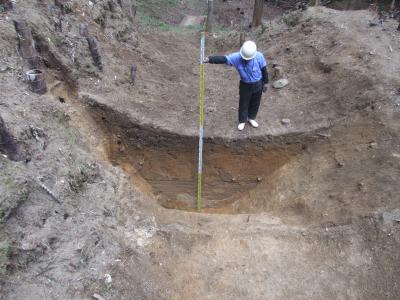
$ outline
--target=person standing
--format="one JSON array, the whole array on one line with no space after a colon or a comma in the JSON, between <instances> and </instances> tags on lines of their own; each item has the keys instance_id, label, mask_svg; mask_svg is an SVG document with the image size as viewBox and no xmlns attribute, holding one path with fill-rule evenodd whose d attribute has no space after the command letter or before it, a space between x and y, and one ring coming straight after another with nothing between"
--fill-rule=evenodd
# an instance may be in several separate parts
<instances>
[{"instance_id":1,"label":"person standing","mask_svg":"<svg viewBox=\"0 0 400 300\"><path fill-rule=\"evenodd\" d=\"M226 56L210 56L205 59L205 63L218 64L224 64L235 67L240 76L239 95L239 119L238 130L242 131L244 129L246 122L249 122L252 127L256 128L260 126L255 119L258 112L263 92L267 92L268 86L268 82L267 61L262 53L257 51L256 44L252 41L246 41L238 52L233 53Z\"/></svg>"}]
</instances>

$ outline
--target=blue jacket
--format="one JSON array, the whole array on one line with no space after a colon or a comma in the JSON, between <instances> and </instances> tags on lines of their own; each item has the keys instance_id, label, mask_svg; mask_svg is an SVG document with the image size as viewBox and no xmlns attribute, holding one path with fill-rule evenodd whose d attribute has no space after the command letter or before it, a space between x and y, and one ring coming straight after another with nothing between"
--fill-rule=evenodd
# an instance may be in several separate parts
<instances>
[{"instance_id":1,"label":"blue jacket","mask_svg":"<svg viewBox=\"0 0 400 300\"><path fill-rule=\"evenodd\" d=\"M263 54L259 52L257 52L255 57L249 61L245 61L241 56L239 52L237 52L226 56L226 64L230 66L234 66L239 73L242 82L249 83L254 83L260 81L262 78L262 73L261 69L267 66L267 62Z\"/></svg>"}]
</instances>

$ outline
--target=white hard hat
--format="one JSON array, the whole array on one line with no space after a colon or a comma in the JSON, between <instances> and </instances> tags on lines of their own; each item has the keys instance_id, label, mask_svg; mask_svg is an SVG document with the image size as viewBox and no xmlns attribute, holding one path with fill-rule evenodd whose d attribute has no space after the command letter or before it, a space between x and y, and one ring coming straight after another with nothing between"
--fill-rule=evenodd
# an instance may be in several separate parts
<instances>
[{"instance_id":1,"label":"white hard hat","mask_svg":"<svg viewBox=\"0 0 400 300\"><path fill-rule=\"evenodd\" d=\"M256 44L252 41L246 41L242 46L240 50L241 57L245 60L249 60L253 59L256 55L257 49Z\"/></svg>"}]
</instances>

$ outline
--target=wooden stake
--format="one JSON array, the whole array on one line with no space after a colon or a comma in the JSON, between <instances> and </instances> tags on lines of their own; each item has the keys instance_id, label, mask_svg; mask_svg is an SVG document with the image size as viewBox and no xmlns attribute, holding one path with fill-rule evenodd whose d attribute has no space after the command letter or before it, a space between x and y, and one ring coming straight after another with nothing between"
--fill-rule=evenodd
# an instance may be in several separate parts
<instances>
[{"instance_id":1,"label":"wooden stake","mask_svg":"<svg viewBox=\"0 0 400 300\"><path fill-rule=\"evenodd\" d=\"M241 32L240 35L240 46L238 47L241 47L245 41L246 37L246 36L244 32Z\"/></svg>"},{"instance_id":2,"label":"wooden stake","mask_svg":"<svg viewBox=\"0 0 400 300\"><path fill-rule=\"evenodd\" d=\"M206 30L206 32L212 32L213 14L213 0L208 0L207 3L208 3L207 12Z\"/></svg>"},{"instance_id":3,"label":"wooden stake","mask_svg":"<svg viewBox=\"0 0 400 300\"><path fill-rule=\"evenodd\" d=\"M95 64L101 72L103 70L103 66L100 54L99 53L98 46L96 38L90 36L86 38L89 46L89 49L91 53L93 60Z\"/></svg>"},{"instance_id":4,"label":"wooden stake","mask_svg":"<svg viewBox=\"0 0 400 300\"><path fill-rule=\"evenodd\" d=\"M137 68L137 66L133 64L131 67L131 84L134 85L135 83Z\"/></svg>"}]
</instances>

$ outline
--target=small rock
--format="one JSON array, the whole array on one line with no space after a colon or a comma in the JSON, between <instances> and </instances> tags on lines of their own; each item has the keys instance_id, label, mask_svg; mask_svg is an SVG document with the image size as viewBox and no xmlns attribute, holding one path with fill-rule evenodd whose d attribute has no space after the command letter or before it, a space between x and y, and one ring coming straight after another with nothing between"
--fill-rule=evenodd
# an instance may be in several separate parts
<instances>
[{"instance_id":1,"label":"small rock","mask_svg":"<svg viewBox=\"0 0 400 300\"><path fill-rule=\"evenodd\" d=\"M9 71L7 70L11 70L13 69L8 66L2 67L4 66L0 66L0 73L3 73Z\"/></svg>"},{"instance_id":2,"label":"small rock","mask_svg":"<svg viewBox=\"0 0 400 300\"><path fill-rule=\"evenodd\" d=\"M260 182L262 182L263 178L261 177L257 177L257 181Z\"/></svg>"},{"instance_id":3,"label":"small rock","mask_svg":"<svg viewBox=\"0 0 400 300\"><path fill-rule=\"evenodd\" d=\"M378 148L378 144L375 142L370 142L369 144L369 148L375 149Z\"/></svg>"},{"instance_id":4,"label":"small rock","mask_svg":"<svg viewBox=\"0 0 400 300\"><path fill-rule=\"evenodd\" d=\"M278 80L274 82L273 82L272 86L277 89L280 89L288 85L289 82L288 79L280 79Z\"/></svg>"},{"instance_id":5,"label":"small rock","mask_svg":"<svg viewBox=\"0 0 400 300\"><path fill-rule=\"evenodd\" d=\"M285 125L289 125L291 123L290 119L286 118L283 118L281 121L281 123Z\"/></svg>"},{"instance_id":6,"label":"small rock","mask_svg":"<svg viewBox=\"0 0 400 300\"><path fill-rule=\"evenodd\" d=\"M400 209L396 209L392 211L383 212L382 216L384 224L388 224L394 222L398 223L399 221L400 223Z\"/></svg>"},{"instance_id":7,"label":"small rock","mask_svg":"<svg viewBox=\"0 0 400 300\"><path fill-rule=\"evenodd\" d=\"M337 162L338 167L343 167L345 165L344 162L340 161Z\"/></svg>"},{"instance_id":8,"label":"small rock","mask_svg":"<svg viewBox=\"0 0 400 300\"><path fill-rule=\"evenodd\" d=\"M400 158L400 154L396 153L392 153L392 156L396 158Z\"/></svg>"},{"instance_id":9,"label":"small rock","mask_svg":"<svg viewBox=\"0 0 400 300\"><path fill-rule=\"evenodd\" d=\"M327 138L331 137L331 135L326 133L317 133L317 135L323 137Z\"/></svg>"},{"instance_id":10,"label":"small rock","mask_svg":"<svg viewBox=\"0 0 400 300\"><path fill-rule=\"evenodd\" d=\"M93 294L93 298L97 299L98 300L104 300L106 299L101 296L102 295L97 294Z\"/></svg>"},{"instance_id":11,"label":"small rock","mask_svg":"<svg viewBox=\"0 0 400 300\"><path fill-rule=\"evenodd\" d=\"M112 283L112 278L110 274L105 274L105 282L108 286L109 285Z\"/></svg>"}]
</instances>

